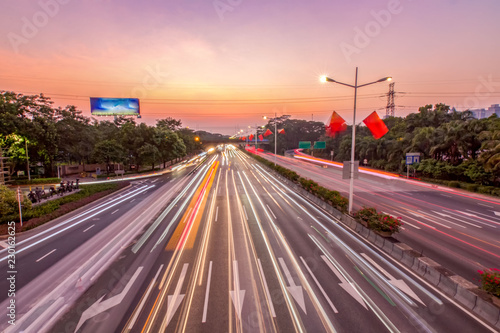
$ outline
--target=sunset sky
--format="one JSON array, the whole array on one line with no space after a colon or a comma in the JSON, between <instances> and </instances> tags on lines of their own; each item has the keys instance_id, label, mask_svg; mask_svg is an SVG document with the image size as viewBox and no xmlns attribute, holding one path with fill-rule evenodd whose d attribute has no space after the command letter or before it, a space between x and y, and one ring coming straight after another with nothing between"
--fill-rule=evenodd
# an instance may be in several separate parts
<instances>
[{"instance_id":1,"label":"sunset sky","mask_svg":"<svg viewBox=\"0 0 500 333\"><path fill-rule=\"evenodd\" d=\"M329 0L161 0L156 1L118 0L19 0L2 1L0 15L0 89L28 94L45 93L59 106L74 104L90 117L89 97L136 97L141 99L142 120L153 125L156 119L171 117L179 119L189 128L232 134L250 125L264 125L263 115L290 114L293 118L326 121L333 110L352 123L353 89L330 83L319 83L319 75L326 74L339 81L354 84L355 67L359 66L359 84L392 75L396 90L396 116L404 116L427 104L446 103L459 109L486 107L500 102L500 2L496 0L392 0L388 1L360 0L351 1ZM384 116L389 83L384 82L358 90L358 123L374 110Z\"/></svg>"}]
</instances>

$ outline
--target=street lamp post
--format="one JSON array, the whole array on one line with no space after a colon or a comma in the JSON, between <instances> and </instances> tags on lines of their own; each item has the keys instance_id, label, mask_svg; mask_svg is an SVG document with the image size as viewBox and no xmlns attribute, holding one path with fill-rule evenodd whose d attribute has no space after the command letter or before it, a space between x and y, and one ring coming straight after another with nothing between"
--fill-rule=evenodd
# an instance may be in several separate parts
<instances>
[{"instance_id":1,"label":"street lamp post","mask_svg":"<svg viewBox=\"0 0 500 333\"><path fill-rule=\"evenodd\" d=\"M392 80L392 77L386 77L369 83L358 85L358 67L356 67L355 76L355 84L351 85L334 80L326 76L322 76L320 79L321 82L330 82L354 88L354 106L353 113L352 136L351 154L350 169L350 178L349 199L348 212L352 214L353 193L354 183L354 168L355 146L355 140L356 118L356 113L357 91L358 88L381 82L388 81Z\"/></svg>"},{"instance_id":2,"label":"street lamp post","mask_svg":"<svg viewBox=\"0 0 500 333\"><path fill-rule=\"evenodd\" d=\"M273 120L274 121L275 133L274 131L275 145L274 160L274 164L276 167L277 163L277 160L276 162L277 156L277 113L275 110L275 116ZM267 119L266 115L265 117L264 115L264 119Z\"/></svg>"}]
</instances>

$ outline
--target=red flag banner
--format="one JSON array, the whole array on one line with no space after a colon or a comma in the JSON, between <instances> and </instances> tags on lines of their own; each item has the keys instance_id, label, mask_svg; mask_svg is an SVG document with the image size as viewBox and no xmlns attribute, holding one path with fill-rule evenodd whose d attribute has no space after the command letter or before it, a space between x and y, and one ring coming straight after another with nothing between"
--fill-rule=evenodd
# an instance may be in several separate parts
<instances>
[{"instance_id":1,"label":"red flag banner","mask_svg":"<svg viewBox=\"0 0 500 333\"><path fill-rule=\"evenodd\" d=\"M278 133L281 134L285 134L285 129L282 129L278 130Z\"/></svg>"},{"instance_id":2,"label":"red flag banner","mask_svg":"<svg viewBox=\"0 0 500 333\"><path fill-rule=\"evenodd\" d=\"M252 133L248 138L250 139L248 140L253 140L254 136Z\"/></svg>"},{"instance_id":3,"label":"red flag banner","mask_svg":"<svg viewBox=\"0 0 500 333\"><path fill-rule=\"evenodd\" d=\"M267 130L264 134L264 137L266 137L274 133L268 129Z\"/></svg>"},{"instance_id":4,"label":"red flag banner","mask_svg":"<svg viewBox=\"0 0 500 333\"><path fill-rule=\"evenodd\" d=\"M246 137L241 137L241 140L245 141L246 139Z\"/></svg>"},{"instance_id":5,"label":"red flag banner","mask_svg":"<svg viewBox=\"0 0 500 333\"><path fill-rule=\"evenodd\" d=\"M375 139L378 139L385 135L389 130L383 121L374 110L367 118L366 117L363 121L367 127L368 127L372 134Z\"/></svg>"},{"instance_id":6,"label":"red flag banner","mask_svg":"<svg viewBox=\"0 0 500 333\"><path fill-rule=\"evenodd\" d=\"M347 129L347 125L344 119L334 111L331 116L328 124L326 127L326 134L331 137L335 137L337 133L339 133L346 130Z\"/></svg>"},{"instance_id":7,"label":"red flag banner","mask_svg":"<svg viewBox=\"0 0 500 333\"><path fill-rule=\"evenodd\" d=\"M263 136L261 135L259 135L258 138L261 142L263 140Z\"/></svg>"}]
</instances>

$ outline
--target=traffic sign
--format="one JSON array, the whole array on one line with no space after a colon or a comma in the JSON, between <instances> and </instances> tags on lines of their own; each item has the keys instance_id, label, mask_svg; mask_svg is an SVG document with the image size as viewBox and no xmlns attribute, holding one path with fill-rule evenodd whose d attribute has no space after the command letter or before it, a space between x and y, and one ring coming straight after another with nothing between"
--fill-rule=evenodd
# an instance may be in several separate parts
<instances>
[{"instance_id":1,"label":"traffic sign","mask_svg":"<svg viewBox=\"0 0 500 333\"><path fill-rule=\"evenodd\" d=\"M299 149L310 149L311 147L311 141L299 141Z\"/></svg>"},{"instance_id":2,"label":"traffic sign","mask_svg":"<svg viewBox=\"0 0 500 333\"><path fill-rule=\"evenodd\" d=\"M324 141L318 141L314 142L314 149L326 149L326 142Z\"/></svg>"},{"instance_id":3,"label":"traffic sign","mask_svg":"<svg viewBox=\"0 0 500 333\"><path fill-rule=\"evenodd\" d=\"M420 153L407 153L406 156L406 165L411 165L416 163L420 163Z\"/></svg>"}]
</instances>

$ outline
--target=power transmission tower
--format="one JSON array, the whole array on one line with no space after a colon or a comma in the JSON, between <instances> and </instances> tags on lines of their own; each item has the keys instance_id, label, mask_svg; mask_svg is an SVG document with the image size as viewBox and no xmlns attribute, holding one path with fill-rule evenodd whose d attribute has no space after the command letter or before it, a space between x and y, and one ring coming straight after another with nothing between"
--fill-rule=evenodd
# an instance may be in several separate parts
<instances>
[{"instance_id":1,"label":"power transmission tower","mask_svg":"<svg viewBox=\"0 0 500 333\"><path fill-rule=\"evenodd\" d=\"M393 82L389 84L389 90L387 103L386 110L386 117L390 117L388 116L394 117L395 115L395 103L394 98L395 94L394 87L395 83Z\"/></svg>"}]
</instances>

